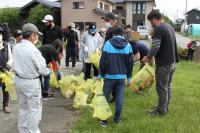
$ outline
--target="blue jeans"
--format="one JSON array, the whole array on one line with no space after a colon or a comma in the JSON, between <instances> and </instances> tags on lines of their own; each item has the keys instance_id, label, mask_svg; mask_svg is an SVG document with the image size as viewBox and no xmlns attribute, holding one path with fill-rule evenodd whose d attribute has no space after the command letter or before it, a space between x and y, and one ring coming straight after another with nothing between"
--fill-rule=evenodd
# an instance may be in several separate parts
<instances>
[{"instance_id":1,"label":"blue jeans","mask_svg":"<svg viewBox=\"0 0 200 133\"><path fill-rule=\"evenodd\" d=\"M120 120L121 116L122 109L123 105L124 92L125 86L125 80L123 79L104 79L104 83L103 90L105 96L108 102L110 95L110 93L113 91L115 91L116 97L115 101L116 103L115 112L115 116L114 121L118 122Z\"/></svg>"},{"instance_id":2,"label":"blue jeans","mask_svg":"<svg viewBox=\"0 0 200 133\"><path fill-rule=\"evenodd\" d=\"M49 87L50 74L46 76L40 76L41 85L42 91L42 93L48 93ZM43 78L43 79L42 80L42 78Z\"/></svg>"}]
</instances>

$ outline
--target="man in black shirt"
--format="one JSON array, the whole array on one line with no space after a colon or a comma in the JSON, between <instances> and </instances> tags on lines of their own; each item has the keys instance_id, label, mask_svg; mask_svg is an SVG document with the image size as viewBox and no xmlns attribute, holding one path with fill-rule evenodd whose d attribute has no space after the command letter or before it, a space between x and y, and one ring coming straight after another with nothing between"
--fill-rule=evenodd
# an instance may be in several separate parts
<instances>
[{"instance_id":1,"label":"man in black shirt","mask_svg":"<svg viewBox=\"0 0 200 133\"><path fill-rule=\"evenodd\" d=\"M65 32L64 37L64 41L67 41L66 52L66 61L65 59L66 63L66 67L69 67L69 59L71 56L72 62L72 68L74 68L76 63L76 49L78 46L77 47L78 43L79 39L78 40L77 32L75 30L75 24L73 23L72 22L68 28L68 32Z\"/></svg>"},{"instance_id":2,"label":"man in black shirt","mask_svg":"<svg viewBox=\"0 0 200 133\"><path fill-rule=\"evenodd\" d=\"M154 110L146 112L150 115L154 115L152 116L159 115L164 115L168 112L169 108L169 104L171 96L171 91L172 87L171 84L173 77L174 71L175 73L176 64L179 60L177 52L177 47L175 34L174 30L171 25L168 24L163 22L162 21L160 12L156 10L153 10L153 11L149 13L147 17L151 24L154 29L153 39L153 43L150 51L148 55L144 57L142 61L147 63L150 62L153 57L155 57L156 71L155 70L156 80L156 87L157 93L159 98L157 107Z\"/></svg>"},{"instance_id":3,"label":"man in black shirt","mask_svg":"<svg viewBox=\"0 0 200 133\"><path fill-rule=\"evenodd\" d=\"M53 42L54 40L59 39L62 41L62 38L63 36L61 28L56 25L55 24L52 16L50 15L46 15L42 21L43 22L44 22L46 26L44 30L43 31L43 36L42 45L47 44L49 44Z\"/></svg>"}]
</instances>

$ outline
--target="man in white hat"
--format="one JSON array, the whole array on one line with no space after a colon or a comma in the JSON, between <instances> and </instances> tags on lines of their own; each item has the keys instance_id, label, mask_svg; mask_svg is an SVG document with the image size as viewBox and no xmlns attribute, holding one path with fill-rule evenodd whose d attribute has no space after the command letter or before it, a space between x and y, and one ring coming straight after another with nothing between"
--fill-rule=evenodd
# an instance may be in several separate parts
<instances>
[{"instance_id":1,"label":"man in white hat","mask_svg":"<svg viewBox=\"0 0 200 133\"><path fill-rule=\"evenodd\" d=\"M42 113L41 89L41 84L39 79L39 75L48 75L50 72L46 65L45 59L42 57L41 53L35 46L35 45L38 41L38 35L43 33L38 31L38 28L34 25L30 23L28 23L23 26L22 31L23 39L19 45L16 45L13 49L13 69L15 74L14 81L15 86L17 91L19 108L18 125L18 127L19 133L40 133L40 131L38 125L41 119Z\"/></svg>"},{"instance_id":2,"label":"man in white hat","mask_svg":"<svg viewBox=\"0 0 200 133\"><path fill-rule=\"evenodd\" d=\"M62 41L62 38L63 36L61 28L59 26L55 25L54 20L52 15L46 15L42 21L44 24L45 22L46 27L43 31L43 39L42 43L43 45L46 44L51 44L54 40L59 39Z\"/></svg>"}]
</instances>

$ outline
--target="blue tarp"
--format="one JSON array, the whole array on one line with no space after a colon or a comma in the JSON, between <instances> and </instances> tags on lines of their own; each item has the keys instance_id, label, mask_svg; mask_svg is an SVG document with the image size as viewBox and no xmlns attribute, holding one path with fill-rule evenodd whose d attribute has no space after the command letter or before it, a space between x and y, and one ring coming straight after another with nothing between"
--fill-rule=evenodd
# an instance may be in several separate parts
<instances>
[{"instance_id":1,"label":"blue tarp","mask_svg":"<svg viewBox=\"0 0 200 133\"><path fill-rule=\"evenodd\" d=\"M200 24L192 24L190 25L189 26L188 31L188 35L196 36L200 36Z\"/></svg>"}]
</instances>

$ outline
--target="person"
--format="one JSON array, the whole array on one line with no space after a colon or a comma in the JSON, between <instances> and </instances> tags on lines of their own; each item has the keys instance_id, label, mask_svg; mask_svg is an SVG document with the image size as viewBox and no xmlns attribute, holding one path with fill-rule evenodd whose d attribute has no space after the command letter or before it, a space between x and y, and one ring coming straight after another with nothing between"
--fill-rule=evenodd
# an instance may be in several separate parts
<instances>
[{"instance_id":1,"label":"person","mask_svg":"<svg viewBox=\"0 0 200 133\"><path fill-rule=\"evenodd\" d=\"M121 27L116 27L113 31L113 37L105 43L100 61L99 68L99 73L98 78L104 78L103 92L108 102L110 94L113 89L116 93L116 97L115 101L116 105L115 110L114 122L118 124L120 122L123 103L125 84L125 80L127 77L128 85L132 84L131 83L133 64L133 54L131 46L124 36L124 31ZM107 125L107 120L102 121L101 119L99 122L101 126L106 127Z\"/></svg>"},{"instance_id":2,"label":"person","mask_svg":"<svg viewBox=\"0 0 200 133\"><path fill-rule=\"evenodd\" d=\"M8 42L3 41L3 38L4 32L2 27L0 27L0 73L3 73L9 70L10 70L13 60L10 46L6 43ZM3 109L4 113L9 113L11 112L8 106L9 100L9 94L6 90L5 82L4 84L2 81L2 79L0 79L0 87L2 88L3 96Z\"/></svg>"},{"instance_id":3,"label":"person","mask_svg":"<svg viewBox=\"0 0 200 133\"><path fill-rule=\"evenodd\" d=\"M52 61L56 61L57 63L58 59L58 54L62 48L60 47L62 47L62 43L57 43L59 39L57 41L57 39L51 44L42 45L39 49L46 62L46 64L49 69L50 66L49 65ZM54 98L53 94L49 94L49 87L50 73L49 75L41 76L40 77L41 84L42 88L42 96L43 100L53 99Z\"/></svg>"},{"instance_id":4,"label":"person","mask_svg":"<svg viewBox=\"0 0 200 133\"><path fill-rule=\"evenodd\" d=\"M18 123L18 127L19 133L40 133L40 129L39 129L38 125L41 119L42 113L41 89L41 85L39 77L39 75L48 75L51 71L46 67L46 63L44 58L43 58L41 53L35 46L38 41L38 36L42 34L35 25L31 24L32 23L28 23L24 25L23 24L22 33L23 38L22 42L17 45L13 48L13 64L12 68L15 74L14 81L14 85L15 85L18 97L19 110Z\"/></svg>"},{"instance_id":5,"label":"person","mask_svg":"<svg viewBox=\"0 0 200 133\"><path fill-rule=\"evenodd\" d=\"M3 35L4 33L3 37L4 35L3 39L5 42L9 42L10 41L10 37L11 31L9 27L7 22L6 22L2 24L2 27L4 31Z\"/></svg>"},{"instance_id":6,"label":"person","mask_svg":"<svg viewBox=\"0 0 200 133\"><path fill-rule=\"evenodd\" d=\"M83 33L82 39L81 40L81 44L83 48L83 50L85 54L84 58L85 66L84 75L84 79L87 80L89 78L91 78L91 67L93 67L94 72L94 76L97 77L98 75L98 70L95 66L94 64L90 63L90 59L89 61L88 56L96 51L99 51L100 49L101 43L100 45L101 38L98 32L97 31L96 25L94 24L90 24L89 26L89 30Z\"/></svg>"},{"instance_id":7,"label":"person","mask_svg":"<svg viewBox=\"0 0 200 133\"><path fill-rule=\"evenodd\" d=\"M169 110L169 106L171 97L172 86L171 84L173 79L173 75L175 71L176 65L176 64L179 60L177 49L176 39L175 32L171 25L168 24L163 22L162 21L161 13L157 10L153 10L148 14L147 18L150 22L152 26L154 29L152 46L148 55L143 58L141 62L148 63L149 63L153 57L155 57L156 71L155 69L156 88L158 96L158 103L155 109L148 111L147 112L148 115L155 116L165 115Z\"/></svg>"},{"instance_id":8,"label":"person","mask_svg":"<svg viewBox=\"0 0 200 133\"><path fill-rule=\"evenodd\" d=\"M61 28L59 26L55 25L54 20L52 15L46 15L42 21L44 23L45 23L46 26L43 31L43 36L42 45L47 44L51 44L54 40L58 39L62 40L63 34Z\"/></svg>"},{"instance_id":9,"label":"person","mask_svg":"<svg viewBox=\"0 0 200 133\"><path fill-rule=\"evenodd\" d=\"M141 64L139 69L140 71L145 64L142 62L143 56L144 58L147 54L148 56L149 50L149 48L143 43L136 40L129 41L130 45L131 44L133 52L135 59L134 57L134 62L137 62L139 60ZM152 62L150 64L152 67Z\"/></svg>"},{"instance_id":10,"label":"person","mask_svg":"<svg viewBox=\"0 0 200 133\"><path fill-rule=\"evenodd\" d=\"M197 43L196 41L192 41L188 43L187 46L187 55L186 59L188 62L189 58L192 62L193 58L193 57Z\"/></svg>"},{"instance_id":11,"label":"person","mask_svg":"<svg viewBox=\"0 0 200 133\"><path fill-rule=\"evenodd\" d=\"M104 17L105 27L107 31L106 30L105 42L112 38L113 37L113 33L112 32L115 27L117 27L117 20L116 16L112 13L108 12L110 13L107 13Z\"/></svg>"},{"instance_id":12,"label":"person","mask_svg":"<svg viewBox=\"0 0 200 133\"><path fill-rule=\"evenodd\" d=\"M66 54L66 58L65 63L66 61L66 67L69 68L69 59L71 56L72 62L72 68L75 68L76 60L76 49L78 46L77 47L78 43L78 39L77 32L75 30L75 25L74 23L70 23L70 26L68 27L69 31L67 32L65 32L64 39L65 42L67 39Z\"/></svg>"},{"instance_id":13,"label":"person","mask_svg":"<svg viewBox=\"0 0 200 133\"><path fill-rule=\"evenodd\" d=\"M125 27L125 37L129 42L131 40L131 36L132 28L130 24L126 26Z\"/></svg>"},{"instance_id":14,"label":"person","mask_svg":"<svg viewBox=\"0 0 200 133\"><path fill-rule=\"evenodd\" d=\"M16 30L15 32L14 30L13 36L15 39L15 44L20 43L23 38L22 37L22 31L20 30Z\"/></svg>"}]
</instances>

